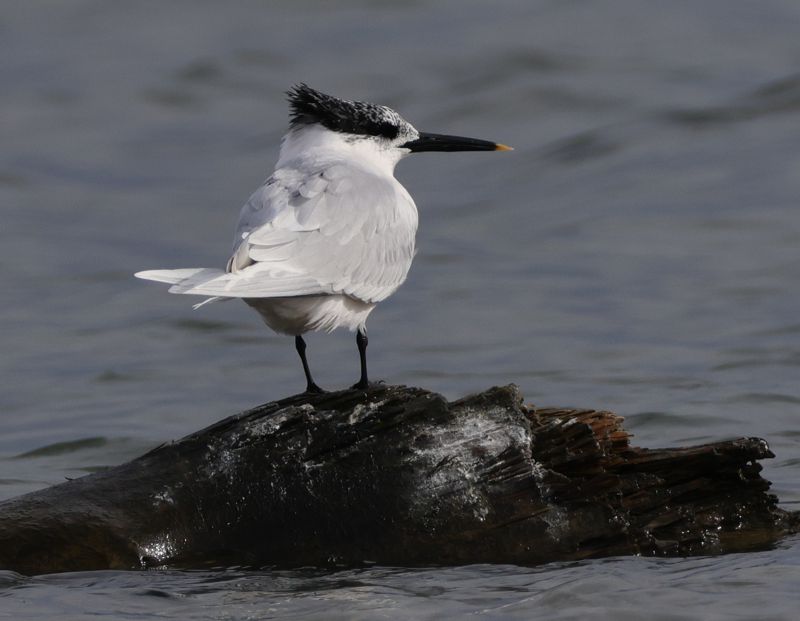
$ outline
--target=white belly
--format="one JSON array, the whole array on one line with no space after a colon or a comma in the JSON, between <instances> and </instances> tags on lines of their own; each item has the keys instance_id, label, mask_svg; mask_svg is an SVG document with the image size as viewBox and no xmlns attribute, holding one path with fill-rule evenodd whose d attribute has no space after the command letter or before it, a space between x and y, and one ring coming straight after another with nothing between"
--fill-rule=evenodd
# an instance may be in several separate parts
<instances>
[{"instance_id":1,"label":"white belly","mask_svg":"<svg viewBox=\"0 0 800 621\"><path fill-rule=\"evenodd\" d=\"M322 295L320 296L280 297L276 298L245 298L245 302L259 313L266 324L276 332L296 336L306 332L323 330L329 332L340 327L345 327L352 331L364 327L369 314L376 305L359 301L344 295Z\"/></svg>"}]
</instances>

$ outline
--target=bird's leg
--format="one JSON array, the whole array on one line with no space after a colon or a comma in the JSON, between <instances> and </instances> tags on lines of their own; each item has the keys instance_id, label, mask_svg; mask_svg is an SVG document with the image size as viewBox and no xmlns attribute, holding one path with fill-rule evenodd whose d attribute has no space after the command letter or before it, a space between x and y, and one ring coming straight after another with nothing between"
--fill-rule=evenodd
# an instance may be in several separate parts
<instances>
[{"instance_id":1,"label":"bird's leg","mask_svg":"<svg viewBox=\"0 0 800 621\"><path fill-rule=\"evenodd\" d=\"M356 335L356 340L359 352L361 373L360 380L351 388L358 389L365 389L369 386L367 370L366 353L368 342L368 337L364 328L359 328Z\"/></svg>"},{"instance_id":2,"label":"bird's leg","mask_svg":"<svg viewBox=\"0 0 800 621\"><path fill-rule=\"evenodd\" d=\"M306 393L321 393L326 392L314 383L305 354L306 348L306 343L300 334L295 337L295 343L296 349L301 359L302 364L307 383Z\"/></svg>"}]
</instances>

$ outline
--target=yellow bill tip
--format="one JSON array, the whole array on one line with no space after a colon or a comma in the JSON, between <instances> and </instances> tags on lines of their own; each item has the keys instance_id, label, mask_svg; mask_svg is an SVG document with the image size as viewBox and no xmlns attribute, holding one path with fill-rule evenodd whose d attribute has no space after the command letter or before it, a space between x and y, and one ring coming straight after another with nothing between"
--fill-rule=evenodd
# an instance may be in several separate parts
<instances>
[{"instance_id":1,"label":"yellow bill tip","mask_svg":"<svg viewBox=\"0 0 800 621\"><path fill-rule=\"evenodd\" d=\"M495 150L498 151L514 151L513 147L508 146L504 144L497 143L495 146Z\"/></svg>"}]
</instances>

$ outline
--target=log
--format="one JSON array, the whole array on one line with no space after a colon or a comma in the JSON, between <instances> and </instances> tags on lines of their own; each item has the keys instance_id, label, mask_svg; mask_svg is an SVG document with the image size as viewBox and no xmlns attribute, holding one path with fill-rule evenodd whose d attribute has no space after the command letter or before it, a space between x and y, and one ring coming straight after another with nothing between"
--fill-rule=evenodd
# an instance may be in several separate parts
<instances>
[{"instance_id":1,"label":"log","mask_svg":"<svg viewBox=\"0 0 800 621\"><path fill-rule=\"evenodd\" d=\"M799 515L780 509L756 461L773 456L763 439L747 438L686 448L651 450L631 447L620 417L605 411L527 407L515 386L499 387L453 402L421 388L375 385L367 390L298 395L245 411L122 465L0 503L0 568L29 574L74 570L162 567L257 566L351 566L372 563L403 565L486 563L529 564L621 554L672 555L708 554L762 548L799 529Z\"/></svg>"}]
</instances>

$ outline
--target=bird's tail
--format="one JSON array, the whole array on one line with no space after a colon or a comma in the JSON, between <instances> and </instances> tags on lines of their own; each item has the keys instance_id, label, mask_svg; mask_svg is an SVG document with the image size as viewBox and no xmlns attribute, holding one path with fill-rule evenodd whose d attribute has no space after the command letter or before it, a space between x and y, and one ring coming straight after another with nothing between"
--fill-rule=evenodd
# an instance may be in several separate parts
<instances>
[{"instance_id":1,"label":"bird's tail","mask_svg":"<svg viewBox=\"0 0 800 621\"><path fill-rule=\"evenodd\" d=\"M241 298L292 297L306 295L330 294L335 292L332 285L322 285L316 279L304 274L273 268L267 263L258 263L253 268L237 273L224 272L218 269L202 268L167 270L154 270L135 273L135 277L171 284L170 293L213 296L225 298Z\"/></svg>"},{"instance_id":2,"label":"bird's tail","mask_svg":"<svg viewBox=\"0 0 800 621\"><path fill-rule=\"evenodd\" d=\"M170 292L177 293L185 293L197 285L201 285L221 276L225 276L225 272L217 269L207 268L190 268L186 269L158 270L141 271L134 274L136 278L171 284ZM232 299L227 297L214 296L192 306L195 310L207 304Z\"/></svg>"},{"instance_id":3,"label":"bird's tail","mask_svg":"<svg viewBox=\"0 0 800 621\"><path fill-rule=\"evenodd\" d=\"M224 274L221 270L209 268L189 268L187 269L175 269L153 270L141 271L134 274L137 278L176 285L184 283L190 280L197 282L200 281L206 281Z\"/></svg>"}]
</instances>

